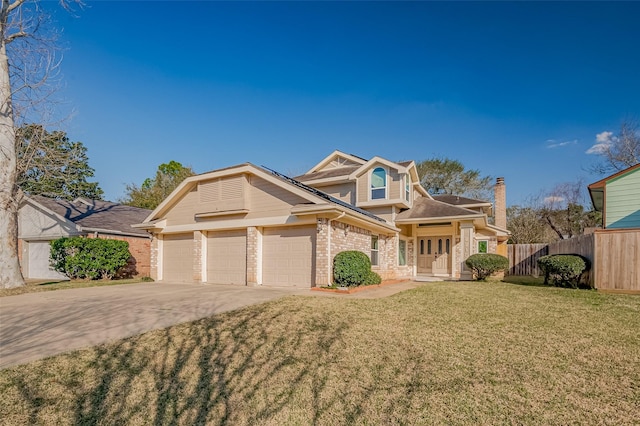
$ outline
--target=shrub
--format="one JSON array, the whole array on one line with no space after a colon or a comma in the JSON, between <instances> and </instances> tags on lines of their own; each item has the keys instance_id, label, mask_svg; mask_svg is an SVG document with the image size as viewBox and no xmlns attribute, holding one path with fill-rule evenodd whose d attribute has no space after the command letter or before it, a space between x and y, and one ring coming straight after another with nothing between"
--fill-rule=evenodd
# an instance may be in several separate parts
<instances>
[{"instance_id":1,"label":"shrub","mask_svg":"<svg viewBox=\"0 0 640 426\"><path fill-rule=\"evenodd\" d=\"M337 254L334 259L333 271L334 275L334 282L340 286L357 286L363 284L367 279L371 270L371 265L370 260L367 255L359 251L345 251Z\"/></svg>"},{"instance_id":2,"label":"shrub","mask_svg":"<svg viewBox=\"0 0 640 426\"><path fill-rule=\"evenodd\" d=\"M382 280L379 274L375 272L370 270L368 272L362 285L368 286L369 285L376 285L381 284Z\"/></svg>"},{"instance_id":3,"label":"shrub","mask_svg":"<svg viewBox=\"0 0 640 426\"><path fill-rule=\"evenodd\" d=\"M465 262L468 267L472 270L476 279L484 281L488 277L494 273L508 269L509 263L508 258L496 254L478 253L470 256Z\"/></svg>"},{"instance_id":4,"label":"shrub","mask_svg":"<svg viewBox=\"0 0 640 426\"><path fill-rule=\"evenodd\" d=\"M544 284L553 284L560 287L578 288L583 273L590 268L590 263L588 259L578 255L549 255L540 257L537 261L538 265L544 274Z\"/></svg>"},{"instance_id":5,"label":"shrub","mask_svg":"<svg viewBox=\"0 0 640 426\"><path fill-rule=\"evenodd\" d=\"M51 242L51 253L50 264L57 271L72 279L97 279L101 278L112 279L120 270L126 266L131 256L128 250L128 243L124 241L76 237L64 237Z\"/></svg>"}]
</instances>

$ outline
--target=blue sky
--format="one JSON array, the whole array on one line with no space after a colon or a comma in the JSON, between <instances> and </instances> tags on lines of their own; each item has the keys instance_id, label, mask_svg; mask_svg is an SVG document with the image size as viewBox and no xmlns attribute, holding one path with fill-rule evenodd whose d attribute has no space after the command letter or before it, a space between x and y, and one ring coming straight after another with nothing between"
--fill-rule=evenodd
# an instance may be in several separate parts
<instances>
[{"instance_id":1,"label":"blue sky","mask_svg":"<svg viewBox=\"0 0 640 426\"><path fill-rule=\"evenodd\" d=\"M602 132L616 132L623 117L640 115L640 57L638 53L640 2L471 2L265 2L89 1L85 9L70 16L51 2L44 3L63 32L61 40L65 50L61 68L64 85L57 96L64 100L60 114L72 113L63 126L70 138L86 144L91 164L107 199L116 200L124 195L125 183L138 183L154 175L158 164L175 160L203 172L248 161L294 175L304 172L335 149L365 157L379 155L391 160L424 159L438 156L453 158L488 175L506 177L508 204L517 204L558 183L584 178L587 184L600 178L584 170L596 157L586 153Z\"/></svg>"}]
</instances>

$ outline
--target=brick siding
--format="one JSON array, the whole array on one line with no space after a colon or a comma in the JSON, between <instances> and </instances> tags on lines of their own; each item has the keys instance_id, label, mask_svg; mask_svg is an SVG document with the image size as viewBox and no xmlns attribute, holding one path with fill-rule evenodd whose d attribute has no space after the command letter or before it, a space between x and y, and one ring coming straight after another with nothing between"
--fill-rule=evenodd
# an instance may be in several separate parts
<instances>
[{"instance_id":1,"label":"brick siding","mask_svg":"<svg viewBox=\"0 0 640 426\"><path fill-rule=\"evenodd\" d=\"M86 238L95 238L125 241L129 243L129 251L132 257L129 263L129 267L131 275L136 276L151 276L151 238L144 238L124 236L118 236L106 234L89 234Z\"/></svg>"}]
</instances>

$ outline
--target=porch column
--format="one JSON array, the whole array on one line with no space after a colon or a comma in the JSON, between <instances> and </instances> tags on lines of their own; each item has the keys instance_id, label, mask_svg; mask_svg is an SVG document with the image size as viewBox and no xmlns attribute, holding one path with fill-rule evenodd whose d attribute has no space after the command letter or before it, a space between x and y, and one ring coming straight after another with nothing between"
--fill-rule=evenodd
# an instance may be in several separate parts
<instances>
[{"instance_id":1,"label":"porch column","mask_svg":"<svg viewBox=\"0 0 640 426\"><path fill-rule=\"evenodd\" d=\"M473 254L474 234L474 226L472 222L462 222L460 225L461 258L459 259L460 275L460 280L471 280L473 277L472 273L465 263L466 259Z\"/></svg>"}]
</instances>

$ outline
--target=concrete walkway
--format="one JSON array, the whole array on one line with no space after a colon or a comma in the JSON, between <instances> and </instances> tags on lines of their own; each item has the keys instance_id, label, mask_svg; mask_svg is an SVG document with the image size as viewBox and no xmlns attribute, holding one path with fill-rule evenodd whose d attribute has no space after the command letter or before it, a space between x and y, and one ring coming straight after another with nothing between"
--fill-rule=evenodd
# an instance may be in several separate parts
<instances>
[{"instance_id":1,"label":"concrete walkway","mask_svg":"<svg viewBox=\"0 0 640 426\"><path fill-rule=\"evenodd\" d=\"M404 282L351 294L337 294L285 288L250 287L208 284L188 284L144 283L32 293L0 298L0 369L21 364L76 349L93 346L117 340L149 331L203 318L289 295L370 299L385 297L423 285L417 282Z\"/></svg>"}]
</instances>

